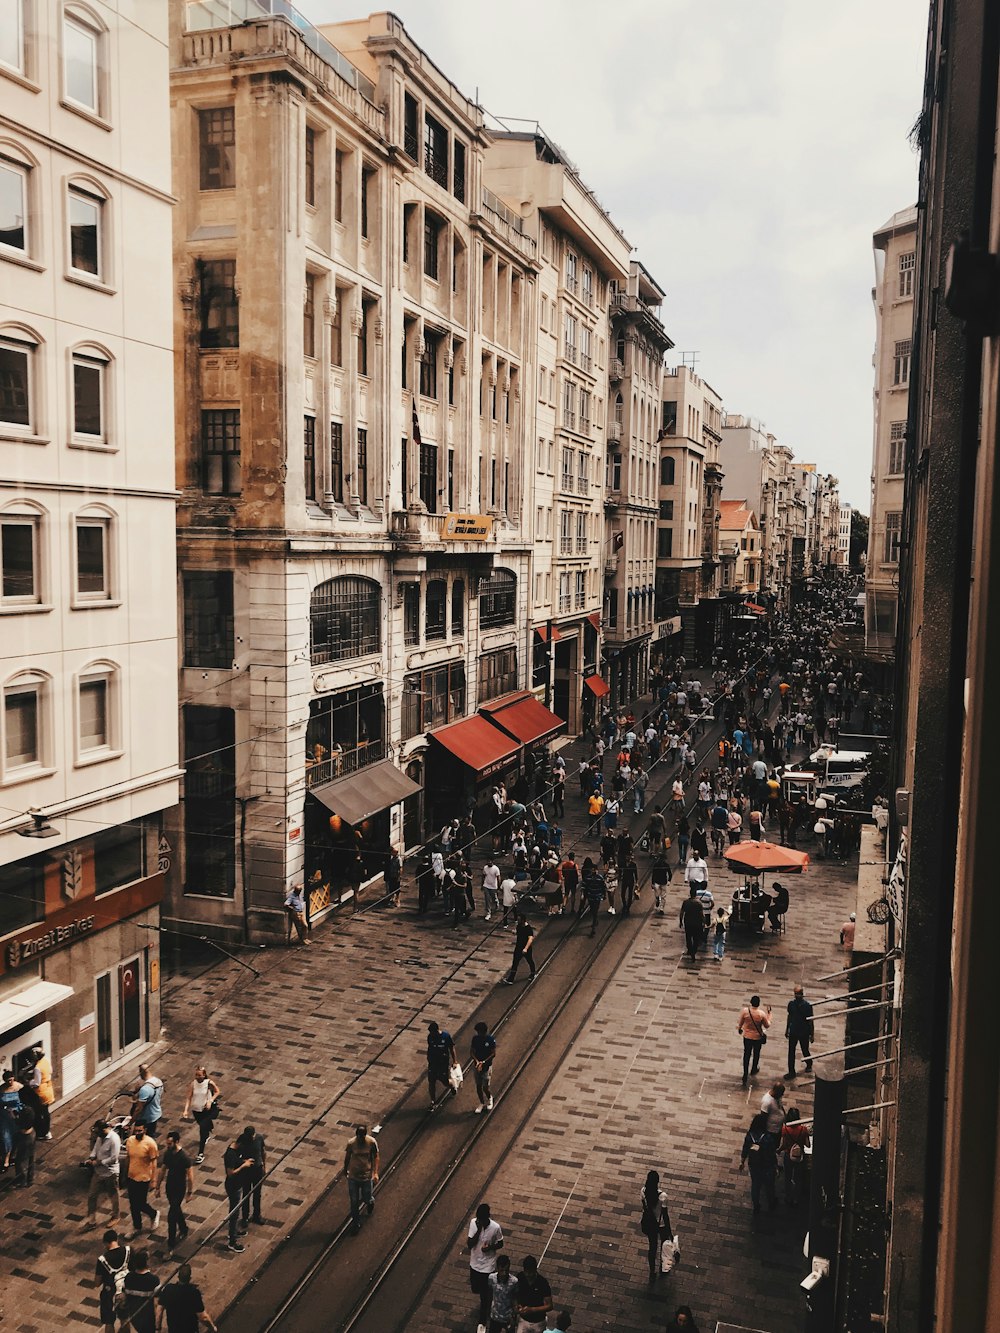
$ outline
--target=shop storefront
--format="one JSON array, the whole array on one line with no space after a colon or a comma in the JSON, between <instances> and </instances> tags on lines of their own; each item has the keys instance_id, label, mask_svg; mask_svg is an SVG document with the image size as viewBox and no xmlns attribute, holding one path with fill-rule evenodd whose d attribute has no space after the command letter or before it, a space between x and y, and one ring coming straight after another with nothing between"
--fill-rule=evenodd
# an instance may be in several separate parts
<instances>
[{"instance_id":1,"label":"shop storefront","mask_svg":"<svg viewBox=\"0 0 1000 1333\"><path fill-rule=\"evenodd\" d=\"M51 1060L57 1103L80 1091L120 1063L132 1060L159 1034L159 907L163 890L163 871L171 853L156 829L136 824L117 827L49 852L44 850L0 869L0 915L4 928L0 961L0 1056L4 1068L24 1069L34 1044L41 1041Z\"/></svg>"},{"instance_id":2,"label":"shop storefront","mask_svg":"<svg viewBox=\"0 0 1000 1333\"><path fill-rule=\"evenodd\" d=\"M565 722L537 700L531 692L520 691L480 706L480 713L522 746L522 761L525 778L532 784L539 768L541 753L550 741L565 730Z\"/></svg>"},{"instance_id":3,"label":"shop storefront","mask_svg":"<svg viewBox=\"0 0 1000 1333\"><path fill-rule=\"evenodd\" d=\"M484 716L476 715L429 733L430 746L427 755L425 790L425 817L430 830L438 830L449 820L484 806L489 799L491 786L499 780L510 786L517 777L521 745Z\"/></svg>"}]
</instances>

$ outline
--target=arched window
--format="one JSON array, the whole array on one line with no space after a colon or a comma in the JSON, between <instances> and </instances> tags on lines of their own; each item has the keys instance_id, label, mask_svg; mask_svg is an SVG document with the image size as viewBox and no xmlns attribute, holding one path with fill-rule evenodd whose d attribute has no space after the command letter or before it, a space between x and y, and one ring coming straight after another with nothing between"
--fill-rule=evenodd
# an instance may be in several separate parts
<instances>
[{"instance_id":1,"label":"arched window","mask_svg":"<svg viewBox=\"0 0 1000 1333\"><path fill-rule=\"evenodd\" d=\"M104 186L94 178L87 176L74 176L67 182L67 214L69 222L68 247L68 267L74 278L97 282L107 282L110 275L108 232L108 217L110 202Z\"/></svg>"},{"instance_id":2,"label":"arched window","mask_svg":"<svg viewBox=\"0 0 1000 1333\"><path fill-rule=\"evenodd\" d=\"M46 573L44 556L46 535L44 524L48 512L35 502L24 500L12 500L0 510L0 601L4 608L38 606L45 602Z\"/></svg>"},{"instance_id":3,"label":"arched window","mask_svg":"<svg viewBox=\"0 0 1000 1333\"><path fill-rule=\"evenodd\" d=\"M51 767L53 730L50 715L51 677L46 673L32 669L20 672L4 683L2 703L2 773L5 780L21 776L21 769L28 776L39 769Z\"/></svg>"},{"instance_id":4,"label":"arched window","mask_svg":"<svg viewBox=\"0 0 1000 1333\"><path fill-rule=\"evenodd\" d=\"M70 437L74 445L97 447L110 443L112 356L106 349L96 344L83 344L72 348L70 355Z\"/></svg>"},{"instance_id":5,"label":"arched window","mask_svg":"<svg viewBox=\"0 0 1000 1333\"><path fill-rule=\"evenodd\" d=\"M41 338L31 330L21 325L12 324L0 327L0 433L22 436L36 436L41 433L40 424L42 396L39 383L41 372Z\"/></svg>"},{"instance_id":6,"label":"arched window","mask_svg":"<svg viewBox=\"0 0 1000 1333\"><path fill-rule=\"evenodd\" d=\"M675 461L673 457L669 456L665 456L661 458L660 469L660 486L673 486L675 483Z\"/></svg>"},{"instance_id":7,"label":"arched window","mask_svg":"<svg viewBox=\"0 0 1000 1333\"><path fill-rule=\"evenodd\" d=\"M465 585L464 580L458 579L453 582L452 589L451 632L454 637L460 636L464 633L465 615Z\"/></svg>"},{"instance_id":8,"label":"arched window","mask_svg":"<svg viewBox=\"0 0 1000 1333\"><path fill-rule=\"evenodd\" d=\"M112 757L120 753L120 704L119 693L120 669L117 663L106 659L90 663L80 671L77 682L76 709L76 742L78 763L88 763Z\"/></svg>"},{"instance_id":9,"label":"arched window","mask_svg":"<svg viewBox=\"0 0 1000 1333\"><path fill-rule=\"evenodd\" d=\"M72 554L74 573L72 605L77 606L99 603L109 603L117 600L120 585L117 576L117 516L114 511L103 505L92 504L78 512L74 518L74 542Z\"/></svg>"},{"instance_id":10,"label":"arched window","mask_svg":"<svg viewBox=\"0 0 1000 1333\"><path fill-rule=\"evenodd\" d=\"M0 211L0 256L27 258L33 256L37 258L39 237L34 233L37 216L37 160L13 140L0 140L0 197L3 201L3 207Z\"/></svg>"},{"instance_id":11,"label":"arched window","mask_svg":"<svg viewBox=\"0 0 1000 1333\"><path fill-rule=\"evenodd\" d=\"M503 569L494 569L488 579L482 583L480 590L480 628L488 628L514 624L516 615L516 577L511 571Z\"/></svg>"},{"instance_id":12,"label":"arched window","mask_svg":"<svg viewBox=\"0 0 1000 1333\"><path fill-rule=\"evenodd\" d=\"M62 42L64 99L73 107L106 118L108 113L107 98L108 65L107 58L107 28L100 16L88 6L75 2L66 6L63 17Z\"/></svg>"},{"instance_id":13,"label":"arched window","mask_svg":"<svg viewBox=\"0 0 1000 1333\"><path fill-rule=\"evenodd\" d=\"M381 597L379 585L371 580L352 576L344 576L329 580L318 586L312 593L310 609L311 661L315 665L352 659L380 651Z\"/></svg>"},{"instance_id":14,"label":"arched window","mask_svg":"<svg viewBox=\"0 0 1000 1333\"><path fill-rule=\"evenodd\" d=\"M620 427L623 423L624 413L624 402L621 392L616 394L614 405L614 420Z\"/></svg>"},{"instance_id":15,"label":"arched window","mask_svg":"<svg viewBox=\"0 0 1000 1333\"><path fill-rule=\"evenodd\" d=\"M446 638L447 628L447 583L443 580L436 579L427 582L425 604L425 637L428 641Z\"/></svg>"}]
</instances>

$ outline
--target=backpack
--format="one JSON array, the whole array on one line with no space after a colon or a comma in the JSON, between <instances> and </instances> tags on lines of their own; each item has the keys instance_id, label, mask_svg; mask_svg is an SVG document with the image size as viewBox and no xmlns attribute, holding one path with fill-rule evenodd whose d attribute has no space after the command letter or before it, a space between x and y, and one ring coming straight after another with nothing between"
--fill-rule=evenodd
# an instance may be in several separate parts
<instances>
[{"instance_id":1,"label":"backpack","mask_svg":"<svg viewBox=\"0 0 1000 1333\"><path fill-rule=\"evenodd\" d=\"M115 1306L121 1305L124 1299L125 1282L129 1270L130 1246L124 1246L125 1258L120 1267L116 1269L111 1266L103 1254L100 1257L100 1262L106 1271L105 1285L113 1288Z\"/></svg>"}]
</instances>

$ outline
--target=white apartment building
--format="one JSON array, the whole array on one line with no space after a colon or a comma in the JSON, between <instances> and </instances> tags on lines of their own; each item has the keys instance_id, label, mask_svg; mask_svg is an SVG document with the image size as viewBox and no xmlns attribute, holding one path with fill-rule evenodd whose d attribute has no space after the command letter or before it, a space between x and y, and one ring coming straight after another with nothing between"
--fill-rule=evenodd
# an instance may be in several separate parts
<instances>
[{"instance_id":1,"label":"white apartment building","mask_svg":"<svg viewBox=\"0 0 1000 1333\"><path fill-rule=\"evenodd\" d=\"M849 502L841 499L839 503L836 551L837 557L836 562L839 567L846 570L850 563L850 547L851 529L853 508Z\"/></svg>"},{"instance_id":2,"label":"white apartment building","mask_svg":"<svg viewBox=\"0 0 1000 1333\"><path fill-rule=\"evenodd\" d=\"M0 12L0 678L0 1058L4 1067L20 1068L27 1047L41 1039L52 1059L57 1098L65 1098L141 1048L159 1032L159 904L174 849L163 835L163 814L177 802L175 512L170 234L172 212L166 6L95 0L4 0Z\"/></svg>"},{"instance_id":3,"label":"white apartment building","mask_svg":"<svg viewBox=\"0 0 1000 1333\"><path fill-rule=\"evenodd\" d=\"M613 553L604 546L604 490L608 431L622 439L625 420L611 422L608 415L609 285L613 280L624 288L629 274L629 244L597 201L564 152L537 127L533 132L491 132L485 159L485 183L520 219L537 244L538 344L534 406L535 461L530 509L535 515L534 579L529 621L536 640L534 681L573 734L583 729L611 688L601 674L601 615L605 562Z\"/></svg>"},{"instance_id":4,"label":"white apartment building","mask_svg":"<svg viewBox=\"0 0 1000 1333\"><path fill-rule=\"evenodd\" d=\"M872 292L876 321L872 488L866 582L866 645L870 650L892 653L895 642L899 545L901 541L906 454L906 430L911 359L917 210L913 207L895 213L873 236L876 280Z\"/></svg>"}]
</instances>

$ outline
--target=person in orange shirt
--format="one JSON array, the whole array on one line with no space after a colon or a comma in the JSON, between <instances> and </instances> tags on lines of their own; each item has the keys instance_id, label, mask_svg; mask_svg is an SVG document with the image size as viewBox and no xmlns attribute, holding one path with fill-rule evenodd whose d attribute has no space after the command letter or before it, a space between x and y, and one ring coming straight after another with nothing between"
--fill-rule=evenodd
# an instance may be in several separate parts
<instances>
[{"instance_id":1,"label":"person in orange shirt","mask_svg":"<svg viewBox=\"0 0 1000 1333\"><path fill-rule=\"evenodd\" d=\"M588 799L588 814L590 821L588 832L593 837L599 833L604 806L604 800L599 791L594 791Z\"/></svg>"},{"instance_id":2,"label":"person in orange shirt","mask_svg":"<svg viewBox=\"0 0 1000 1333\"><path fill-rule=\"evenodd\" d=\"M49 1109L55 1099L51 1060L45 1053L42 1043L37 1043L33 1048L32 1052L35 1062L34 1067L27 1080L30 1086L34 1089L38 1102L36 1129L38 1140L52 1140L51 1125Z\"/></svg>"},{"instance_id":3,"label":"person in orange shirt","mask_svg":"<svg viewBox=\"0 0 1000 1333\"><path fill-rule=\"evenodd\" d=\"M148 1204L149 1190L155 1179L158 1161L158 1152L156 1140L146 1133L146 1126L140 1121L135 1124L133 1131L126 1142L128 1165L127 1190L135 1235L141 1235L143 1230L142 1221L144 1215L151 1219L150 1231L154 1233L160 1221L160 1213Z\"/></svg>"},{"instance_id":4,"label":"person in orange shirt","mask_svg":"<svg viewBox=\"0 0 1000 1333\"><path fill-rule=\"evenodd\" d=\"M753 995L740 1012L737 1031L743 1037L743 1086L747 1085L748 1073L757 1074L759 1066L761 1048L765 1041L766 1031L770 1024L771 1006L762 1007L759 995Z\"/></svg>"}]
</instances>

